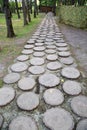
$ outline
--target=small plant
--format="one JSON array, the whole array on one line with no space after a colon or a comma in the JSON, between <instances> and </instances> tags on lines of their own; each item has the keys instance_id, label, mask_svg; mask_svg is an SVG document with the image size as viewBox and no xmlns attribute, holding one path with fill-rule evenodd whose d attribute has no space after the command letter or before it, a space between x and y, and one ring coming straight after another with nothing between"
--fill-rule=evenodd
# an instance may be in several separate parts
<instances>
[{"instance_id":1,"label":"small plant","mask_svg":"<svg viewBox=\"0 0 87 130\"><path fill-rule=\"evenodd\" d=\"M0 79L0 89L3 85L3 80Z\"/></svg>"}]
</instances>

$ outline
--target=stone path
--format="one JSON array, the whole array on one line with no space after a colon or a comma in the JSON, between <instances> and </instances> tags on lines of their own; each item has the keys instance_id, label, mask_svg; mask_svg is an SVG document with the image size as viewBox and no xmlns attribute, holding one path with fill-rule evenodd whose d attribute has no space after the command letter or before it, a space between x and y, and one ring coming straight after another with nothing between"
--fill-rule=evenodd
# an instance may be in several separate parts
<instances>
[{"instance_id":1,"label":"stone path","mask_svg":"<svg viewBox=\"0 0 87 130\"><path fill-rule=\"evenodd\" d=\"M72 56L70 49L69 44L64 41L63 35L60 31L56 23L54 18L50 12L44 19L31 38L27 42L23 50L20 55L14 60L14 64L10 65L8 69L8 74L3 78L4 84L0 90L0 129L3 130L87 130L87 99L86 94L87 90L84 85L83 78L81 73L78 69L78 67L75 60Z\"/></svg>"}]
</instances>

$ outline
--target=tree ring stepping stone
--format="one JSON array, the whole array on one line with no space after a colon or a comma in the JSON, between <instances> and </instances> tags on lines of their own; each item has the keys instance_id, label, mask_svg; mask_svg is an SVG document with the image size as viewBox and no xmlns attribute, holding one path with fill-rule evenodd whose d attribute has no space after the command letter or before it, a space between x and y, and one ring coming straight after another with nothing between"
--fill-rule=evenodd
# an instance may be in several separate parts
<instances>
[{"instance_id":1,"label":"tree ring stepping stone","mask_svg":"<svg viewBox=\"0 0 87 130\"><path fill-rule=\"evenodd\" d=\"M43 44L48 45L54 45L54 42L46 42Z\"/></svg>"},{"instance_id":2,"label":"tree ring stepping stone","mask_svg":"<svg viewBox=\"0 0 87 130\"><path fill-rule=\"evenodd\" d=\"M71 107L73 111L73 112L82 117L87 117L87 97L82 95L80 95L78 96L73 98L71 102Z\"/></svg>"},{"instance_id":3,"label":"tree ring stepping stone","mask_svg":"<svg viewBox=\"0 0 87 130\"><path fill-rule=\"evenodd\" d=\"M35 80L32 78L27 77L22 79L18 82L18 87L23 90L30 90L34 88L36 84Z\"/></svg>"},{"instance_id":4,"label":"tree ring stepping stone","mask_svg":"<svg viewBox=\"0 0 87 130\"><path fill-rule=\"evenodd\" d=\"M63 85L63 89L67 94L72 95L77 95L81 92L81 88L80 83L79 83L75 81L67 80L69 81L65 81Z\"/></svg>"},{"instance_id":5,"label":"tree ring stepping stone","mask_svg":"<svg viewBox=\"0 0 87 130\"><path fill-rule=\"evenodd\" d=\"M63 103L64 99L64 97L61 91L57 89L51 88L45 91L43 96L46 103L53 106L59 105Z\"/></svg>"},{"instance_id":6,"label":"tree ring stepping stone","mask_svg":"<svg viewBox=\"0 0 87 130\"><path fill-rule=\"evenodd\" d=\"M87 119L84 119L80 121L79 122L77 125L76 130L87 130Z\"/></svg>"},{"instance_id":7,"label":"tree ring stepping stone","mask_svg":"<svg viewBox=\"0 0 87 130\"><path fill-rule=\"evenodd\" d=\"M58 47L57 50L60 51L68 51L70 49L67 47Z\"/></svg>"},{"instance_id":8,"label":"tree ring stepping stone","mask_svg":"<svg viewBox=\"0 0 87 130\"><path fill-rule=\"evenodd\" d=\"M42 58L32 58L30 61L31 64L37 66L37 65L41 65L44 64L44 59Z\"/></svg>"},{"instance_id":9,"label":"tree ring stepping stone","mask_svg":"<svg viewBox=\"0 0 87 130\"><path fill-rule=\"evenodd\" d=\"M62 68L62 64L60 62L54 61L56 62L51 62L47 64L47 68L50 70L54 71Z\"/></svg>"},{"instance_id":10,"label":"tree ring stepping stone","mask_svg":"<svg viewBox=\"0 0 87 130\"><path fill-rule=\"evenodd\" d=\"M33 53L33 50L29 50L25 49L22 51L22 54L28 55Z\"/></svg>"},{"instance_id":11,"label":"tree ring stepping stone","mask_svg":"<svg viewBox=\"0 0 87 130\"><path fill-rule=\"evenodd\" d=\"M0 127L1 129L3 122L3 118L1 114L0 116Z\"/></svg>"},{"instance_id":12,"label":"tree ring stepping stone","mask_svg":"<svg viewBox=\"0 0 87 130\"><path fill-rule=\"evenodd\" d=\"M50 54L52 55L47 55L47 60L54 61L58 59L58 55L54 54Z\"/></svg>"},{"instance_id":13,"label":"tree ring stepping stone","mask_svg":"<svg viewBox=\"0 0 87 130\"><path fill-rule=\"evenodd\" d=\"M4 78L3 81L8 84L14 83L18 81L20 79L20 75L17 73L9 73L11 74L7 74Z\"/></svg>"},{"instance_id":14,"label":"tree ring stepping stone","mask_svg":"<svg viewBox=\"0 0 87 130\"><path fill-rule=\"evenodd\" d=\"M16 63L11 66L11 70L14 72L22 72L26 70L27 70L28 67L29 66L24 63L20 62L18 63Z\"/></svg>"},{"instance_id":15,"label":"tree ring stepping stone","mask_svg":"<svg viewBox=\"0 0 87 130\"><path fill-rule=\"evenodd\" d=\"M56 53L56 50L50 49L48 49L44 51L48 54L52 54Z\"/></svg>"},{"instance_id":16,"label":"tree ring stepping stone","mask_svg":"<svg viewBox=\"0 0 87 130\"><path fill-rule=\"evenodd\" d=\"M66 67L64 68L63 68L61 73L62 75L63 76L70 79L76 79L80 77L80 73L79 70L75 69L77 68L71 67Z\"/></svg>"},{"instance_id":17,"label":"tree ring stepping stone","mask_svg":"<svg viewBox=\"0 0 87 130\"><path fill-rule=\"evenodd\" d=\"M60 40L58 40L56 41L60 43L64 43L66 42L62 39L58 39Z\"/></svg>"},{"instance_id":18,"label":"tree ring stepping stone","mask_svg":"<svg viewBox=\"0 0 87 130\"><path fill-rule=\"evenodd\" d=\"M36 93L30 92L26 92L22 94L18 97L17 102L18 107L23 110L32 110L36 108L39 104L39 99L38 95L34 94Z\"/></svg>"},{"instance_id":19,"label":"tree ring stepping stone","mask_svg":"<svg viewBox=\"0 0 87 130\"><path fill-rule=\"evenodd\" d=\"M44 68L41 66L32 66L29 68L29 72L35 75L37 75L41 74L45 72Z\"/></svg>"},{"instance_id":20,"label":"tree ring stepping stone","mask_svg":"<svg viewBox=\"0 0 87 130\"><path fill-rule=\"evenodd\" d=\"M46 54L43 52L35 52L34 51L33 56L38 57L42 57Z\"/></svg>"},{"instance_id":21,"label":"tree ring stepping stone","mask_svg":"<svg viewBox=\"0 0 87 130\"><path fill-rule=\"evenodd\" d=\"M53 39L48 39L50 38L46 39L46 42L53 42Z\"/></svg>"},{"instance_id":22,"label":"tree ring stepping stone","mask_svg":"<svg viewBox=\"0 0 87 130\"><path fill-rule=\"evenodd\" d=\"M58 52L58 55L61 57L67 57L71 55L69 51L61 51L63 52Z\"/></svg>"},{"instance_id":23,"label":"tree ring stepping stone","mask_svg":"<svg viewBox=\"0 0 87 130\"><path fill-rule=\"evenodd\" d=\"M29 116L19 116L17 117L11 121L10 125L9 126L9 130L38 130L37 125L33 118Z\"/></svg>"},{"instance_id":24,"label":"tree ring stepping stone","mask_svg":"<svg viewBox=\"0 0 87 130\"><path fill-rule=\"evenodd\" d=\"M45 49L45 47L43 46L41 47L34 47L34 51L44 51Z\"/></svg>"},{"instance_id":25,"label":"tree ring stepping stone","mask_svg":"<svg viewBox=\"0 0 87 130\"><path fill-rule=\"evenodd\" d=\"M48 49L56 49L56 46L54 45L49 45L45 47Z\"/></svg>"},{"instance_id":26,"label":"tree ring stepping stone","mask_svg":"<svg viewBox=\"0 0 87 130\"><path fill-rule=\"evenodd\" d=\"M58 77L53 74L44 74L40 76L39 79L39 83L44 86L49 88L54 87L58 85L59 85L60 81L59 77Z\"/></svg>"},{"instance_id":27,"label":"tree ring stepping stone","mask_svg":"<svg viewBox=\"0 0 87 130\"><path fill-rule=\"evenodd\" d=\"M49 128L52 130L73 130L74 126L74 123L73 118L70 113L62 108L52 108L48 110L44 113L43 120L44 124Z\"/></svg>"},{"instance_id":28,"label":"tree ring stepping stone","mask_svg":"<svg viewBox=\"0 0 87 130\"><path fill-rule=\"evenodd\" d=\"M34 44L36 42L34 40L31 40L27 41L27 44Z\"/></svg>"},{"instance_id":29,"label":"tree ring stepping stone","mask_svg":"<svg viewBox=\"0 0 87 130\"><path fill-rule=\"evenodd\" d=\"M21 55L17 57L17 60L21 62L25 61L29 59L29 56L27 55Z\"/></svg>"},{"instance_id":30,"label":"tree ring stepping stone","mask_svg":"<svg viewBox=\"0 0 87 130\"><path fill-rule=\"evenodd\" d=\"M24 48L27 49L31 49L35 46L33 45L25 45Z\"/></svg>"},{"instance_id":31,"label":"tree ring stepping stone","mask_svg":"<svg viewBox=\"0 0 87 130\"><path fill-rule=\"evenodd\" d=\"M65 47L69 45L66 43L56 43L56 46L59 47Z\"/></svg>"},{"instance_id":32,"label":"tree ring stepping stone","mask_svg":"<svg viewBox=\"0 0 87 130\"><path fill-rule=\"evenodd\" d=\"M35 43L35 46L43 46L45 44L43 43Z\"/></svg>"},{"instance_id":33,"label":"tree ring stepping stone","mask_svg":"<svg viewBox=\"0 0 87 130\"><path fill-rule=\"evenodd\" d=\"M66 58L62 58L61 57L60 62L67 65L70 65L74 63L74 59L72 57L68 57Z\"/></svg>"},{"instance_id":34,"label":"tree ring stepping stone","mask_svg":"<svg viewBox=\"0 0 87 130\"><path fill-rule=\"evenodd\" d=\"M35 40L39 43L43 43L45 41L38 39L40 40Z\"/></svg>"},{"instance_id":35,"label":"tree ring stepping stone","mask_svg":"<svg viewBox=\"0 0 87 130\"><path fill-rule=\"evenodd\" d=\"M10 103L14 98L15 96L15 92L13 88L9 87L4 87L0 89L0 105L1 107L6 105Z\"/></svg>"}]
</instances>

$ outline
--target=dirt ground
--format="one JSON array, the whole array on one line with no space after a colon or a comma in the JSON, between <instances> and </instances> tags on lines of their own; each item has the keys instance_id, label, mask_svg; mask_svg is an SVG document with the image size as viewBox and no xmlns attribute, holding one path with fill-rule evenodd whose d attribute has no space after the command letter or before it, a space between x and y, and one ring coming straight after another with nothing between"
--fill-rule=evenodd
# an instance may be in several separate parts
<instances>
[{"instance_id":1,"label":"dirt ground","mask_svg":"<svg viewBox=\"0 0 87 130\"><path fill-rule=\"evenodd\" d=\"M79 29L66 25L62 24L59 24L59 25L61 31L64 35L66 41L71 45L71 49L74 56L77 61L78 64L80 68L83 72L85 74L85 78L87 78L87 30Z\"/></svg>"}]
</instances>

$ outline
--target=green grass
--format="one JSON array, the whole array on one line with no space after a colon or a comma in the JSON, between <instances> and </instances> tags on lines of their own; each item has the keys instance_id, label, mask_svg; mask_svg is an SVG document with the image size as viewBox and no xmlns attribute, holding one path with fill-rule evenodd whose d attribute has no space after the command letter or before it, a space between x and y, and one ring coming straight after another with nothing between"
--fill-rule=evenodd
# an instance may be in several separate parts
<instances>
[{"instance_id":1,"label":"green grass","mask_svg":"<svg viewBox=\"0 0 87 130\"><path fill-rule=\"evenodd\" d=\"M0 89L3 85L3 80L0 79Z\"/></svg>"},{"instance_id":2,"label":"green grass","mask_svg":"<svg viewBox=\"0 0 87 130\"><path fill-rule=\"evenodd\" d=\"M36 17L38 18L33 18L33 14L31 17L32 21L28 24L29 25L23 26L23 17L21 12L21 19L19 19L17 18L17 14L13 14L12 16L12 20L14 31L16 35L16 38L15 39L27 36L27 35L33 31L37 26L37 24L38 26L44 16L44 14L40 14ZM6 25L5 18L4 14L0 14L0 41L8 41L6 42L13 40L11 39L10 39L6 37L7 35Z\"/></svg>"}]
</instances>

